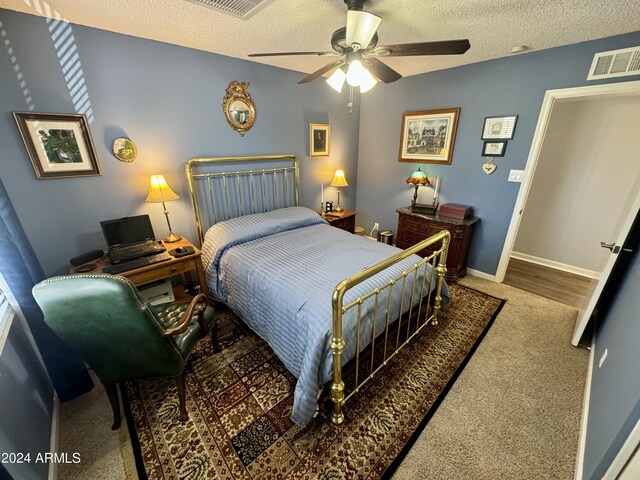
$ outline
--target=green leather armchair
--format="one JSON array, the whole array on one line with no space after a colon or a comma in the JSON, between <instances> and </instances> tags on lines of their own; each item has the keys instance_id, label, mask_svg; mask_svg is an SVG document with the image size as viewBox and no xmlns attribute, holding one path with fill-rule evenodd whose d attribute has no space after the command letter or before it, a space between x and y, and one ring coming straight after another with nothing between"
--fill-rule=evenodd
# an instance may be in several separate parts
<instances>
[{"instance_id":1,"label":"green leather armchair","mask_svg":"<svg viewBox=\"0 0 640 480\"><path fill-rule=\"evenodd\" d=\"M200 293L189 303L175 303L153 306L141 296L135 286L125 277L104 274L78 274L50 278L34 286L32 292L44 315L44 320L57 335L78 353L81 358L92 368L105 386L114 414L113 431L121 424L120 407L116 383L131 380L164 377L175 377L180 406L180 421L188 420L185 402L185 382L183 374L187 359L198 338L211 332L214 348L217 352L216 327L213 319L214 309L206 305L207 297Z\"/></svg>"}]
</instances>

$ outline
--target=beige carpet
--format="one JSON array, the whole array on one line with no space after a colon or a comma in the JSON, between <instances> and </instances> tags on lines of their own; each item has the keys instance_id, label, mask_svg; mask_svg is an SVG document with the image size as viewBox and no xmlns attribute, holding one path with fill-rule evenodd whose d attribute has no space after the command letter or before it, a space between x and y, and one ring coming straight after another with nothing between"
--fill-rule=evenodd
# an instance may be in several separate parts
<instances>
[{"instance_id":1,"label":"beige carpet","mask_svg":"<svg viewBox=\"0 0 640 480\"><path fill-rule=\"evenodd\" d=\"M394 475L394 479L465 479L502 478L509 479L572 478L578 442L580 418L588 356L587 352L570 346L570 340L576 313L574 309L514 288L467 276L461 283L495 296L508 300L487 335L430 421ZM62 465L58 472L59 479L135 479L135 470L126 470L131 454L130 446L122 441L128 437L125 423L120 433L110 431L110 407L101 386L88 395L62 405L59 452L80 452L82 461L79 465Z\"/></svg>"},{"instance_id":2,"label":"beige carpet","mask_svg":"<svg viewBox=\"0 0 640 480\"><path fill-rule=\"evenodd\" d=\"M508 300L494 324L395 474L393 479L554 479L572 479L578 444L581 410L587 369L588 351L570 346L570 340L577 313L575 309L512 287L469 277L460 283L484 292Z\"/></svg>"}]
</instances>

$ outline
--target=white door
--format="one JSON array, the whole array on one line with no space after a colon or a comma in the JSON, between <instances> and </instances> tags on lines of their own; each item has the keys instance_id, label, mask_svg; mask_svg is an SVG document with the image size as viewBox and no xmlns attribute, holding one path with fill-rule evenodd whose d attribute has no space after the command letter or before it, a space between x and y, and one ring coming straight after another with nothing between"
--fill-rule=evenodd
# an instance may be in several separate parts
<instances>
[{"instance_id":1,"label":"white door","mask_svg":"<svg viewBox=\"0 0 640 480\"><path fill-rule=\"evenodd\" d=\"M582 336L593 313L595 307L612 272L617 259L622 249L640 209L640 189L636 189L636 195L631 204L629 209L624 212L624 214L621 228L615 239L602 239L601 244L603 248L607 248L611 251L601 276L597 283L584 311L580 315L576 325L572 339L572 345L577 346Z\"/></svg>"}]
</instances>

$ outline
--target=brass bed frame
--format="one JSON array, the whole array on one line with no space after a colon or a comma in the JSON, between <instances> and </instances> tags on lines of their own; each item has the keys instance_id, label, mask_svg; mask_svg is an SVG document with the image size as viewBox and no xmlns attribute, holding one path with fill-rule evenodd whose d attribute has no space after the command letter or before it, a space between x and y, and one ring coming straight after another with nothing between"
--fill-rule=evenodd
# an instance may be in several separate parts
<instances>
[{"instance_id":1,"label":"brass bed frame","mask_svg":"<svg viewBox=\"0 0 640 480\"><path fill-rule=\"evenodd\" d=\"M332 310L333 330L330 346L333 353L333 376L330 393L334 405L331 420L338 426L344 422L343 405L354 395L388 363L397 353L430 324L436 325L442 312L442 288L446 271L446 258L450 240L450 232L442 231L437 234L340 282L334 289L332 297ZM299 205L299 163L295 155L283 155L205 158L192 158L186 162L186 172L200 245L204 240L204 234L208 227L220 221L247 214L264 212L280 208ZM401 274L345 305L345 294L354 287L402 260L425 249L434 250ZM346 345L342 327L343 316L352 309L356 309L355 379L353 389L346 395L343 376L342 354ZM360 351L361 316L363 302L373 301L373 324L370 347L369 373L360 380L360 359L365 356ZM396 321L395 332L390 327L396 320L391 318L391 303L392 291L396 284L400 284L400 312L404 311L405 290L408 278L412 278L410 304L407 314ZM386 293L387 311L383 331L377 332L378 304L381 296ZM383 342L382 361L376 366L374 362L376 341ZM281 164L286 166L241 169L241 166L258 166L266 163ZM416 286L419 271L423 267L425 271L418 293ZM430 295L424 292L430 292L434 276L436 283L432 306ZM427 264L431 264L432 270L427 283ZM406 325L406 334L400 331ZM439 249L433 246L441 242Z\"/></svg>"}]
</instances>

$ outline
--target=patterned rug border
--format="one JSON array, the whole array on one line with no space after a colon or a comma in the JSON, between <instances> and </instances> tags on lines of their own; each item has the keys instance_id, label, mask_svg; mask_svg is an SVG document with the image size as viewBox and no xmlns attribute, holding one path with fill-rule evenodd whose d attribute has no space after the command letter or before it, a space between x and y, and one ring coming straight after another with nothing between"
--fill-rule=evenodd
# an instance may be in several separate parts
<instances>
[{"instance_id":1,"label":"patterned rug border","mask_svg":"<svg viewBox=\"0 0 640 480\"><path fill-rule=\"evenodd\" d=\"M389 479L397 469L419 437L430 420L438 409L440 405L475 352L484 339L506 302L506 300L467 286L456 284L456 287L476 292L499 301L500 302L494 313L458 368L451 377L428 411L401 450L398 454L382 474L381 479ZM139 439L136 433L135 425L130 403L125 386L120 386L122 400L129 436L131 442L137 475L140 480L148 480Z\"/></svg>"},{"instance_id":2,"label":"patterned rug border","mask_svg":"<svg viewBox=\"0 0 640 480\"><path fill-rule=\"evenodd\" d=\"M387 468L381 477L381 480L389 479L397 469L417 440L435 413L446 396L449 392L483 340L501 311L507 300L499 298L476 289L462 285L456 284L457 287L477 292L500 301L499 305L484 329L475 342L456 371L454 373L416 429L414 431L399 453Z\"/></svg>"}]
</instances>

